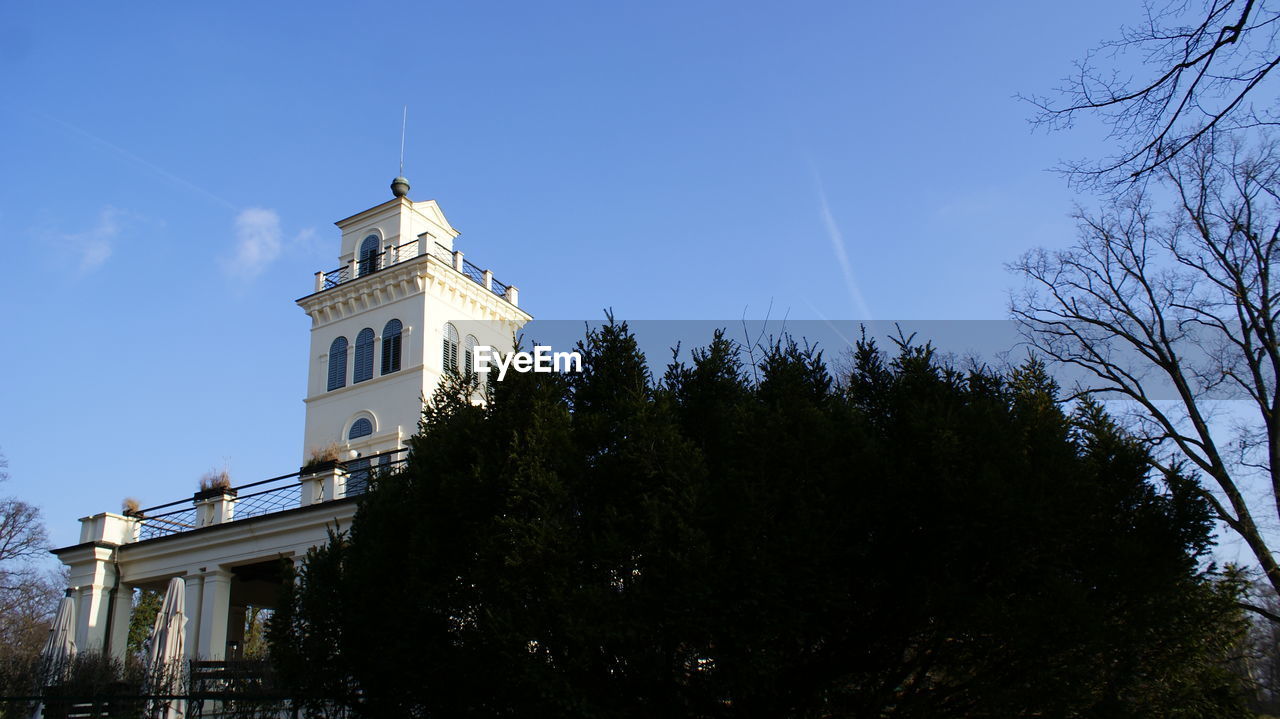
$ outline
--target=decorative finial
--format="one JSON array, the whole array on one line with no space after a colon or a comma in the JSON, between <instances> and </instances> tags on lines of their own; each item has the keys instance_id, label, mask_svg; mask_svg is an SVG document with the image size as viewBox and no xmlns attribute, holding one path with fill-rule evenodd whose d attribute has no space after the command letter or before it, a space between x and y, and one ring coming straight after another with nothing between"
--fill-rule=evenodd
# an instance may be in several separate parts
<instances>
[{"instance_id":1,"label":"decorative finial","mask_svg":"<svg viewBox=\"0 0 1280 719\"><path fill-rule=\"evenodd\" d=\"M392 182L390 187L395 197L403 197L407 195L410 188L409 180L402 176L397 176Z\"/></svg>"}]
</instances>

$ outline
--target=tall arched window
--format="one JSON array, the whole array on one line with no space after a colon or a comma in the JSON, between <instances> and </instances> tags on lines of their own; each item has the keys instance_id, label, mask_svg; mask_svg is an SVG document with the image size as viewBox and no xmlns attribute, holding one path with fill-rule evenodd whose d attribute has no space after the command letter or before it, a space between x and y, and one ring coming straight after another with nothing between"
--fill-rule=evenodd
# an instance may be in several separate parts
<instances>
[{"instance_id":1,"label":"tall arched window","mask_svg":"<svg viewBox=\"0 0 1280 719\"><path fill-rule=\"evenodd\" d=\"M474 351L479 342L474 335L467 335L463 344L463 365L464 373L468 375L474 372Z\"/></svg>"},{"instance_id":2,"label":"tall arched window","mask_svg":"<svg viewBox=\"0 0 1280 719\"><path fill-rule=\"evenodd\" d=\"M370 461L366 458L357 458L346 463L348 473L345 492L348 497L364 493L368 488L370 476ZM348 433L348 441L371 435L373 431L372 422L367 418L362 417L354 421Z\"/></svg>"},{"instance_id":3,"label":"tall arched window","mask_svg":"<svg viewBox=\"0 0 1280 719\"><path fill-rule=\"evenodd\" d=\"M373 427L372 422L367 418L363 417L356 420L352 425L348 434L348 440L353 440L373 434Z\"/></svg>"},{"instance_id":4,"label":"tall arched window","mask_svg":"<svg viewBox=\"0 0 1280 719\"><path fill-rule=\"evenodd\" d=\"M359 270L358 274L362 276L378 270L380 265L379 261L380 257L379 252L379 239L377 235L370 235L362 241L358 255L359 263Z\"/></svg>"},{"instance_id":5,"label":"tall arched window","mask_svg":"<svg viewBox=\"0 0 1280 719\"><path fill-rule=\"evenodd\" d=\"M373 329L365 328L358 334L355 346L355 355L353 379L353 384L372 379L373 375L373 356L374 334Z\"/></svg>"},{"instance_id":6,"label":"tall arched window","mask_svg":"<svg viewBox=\"0 0 1280 719\"><path fill-rule=\"evenodd\" d=\"M327 389L331 391L346 386L346 371L348 340L344 337L338 337L331 343L328 360L328 378Z\"/></svg>"},{"instance_id":7,"label":"tall arched window","mask_svg":"<svg viewBox=\"0 0 1280 719\"><path fill-rule=\"evenodd\" d=\"M393 319L385 325L382 335L381 374L387 374L399 371L401 364L401 345L402 323L397 319Z\"/></svg>"},{"instance_id":8,"label":"tall arched window","mask_svg":"<svg viewBox=\"0 0 1280 719\"><path fill-rule=\"evenodd\" d=\"M443 351L443 367L444 371L458 371L459 334L456 328L452 324L448 323L444 326Z\"/></svg>"}]
</instances>

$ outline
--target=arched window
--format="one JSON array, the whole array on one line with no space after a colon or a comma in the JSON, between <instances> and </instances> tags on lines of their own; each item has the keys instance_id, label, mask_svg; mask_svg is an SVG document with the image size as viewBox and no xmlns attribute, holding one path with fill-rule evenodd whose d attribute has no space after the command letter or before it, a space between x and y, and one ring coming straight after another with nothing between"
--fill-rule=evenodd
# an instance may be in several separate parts
<instances>
[{"instance_id":1,"label":"arched window","mask_svg":"<svg viewBox=\"0 0 1280 719\"><path fill-rule=\"evenodd\" d=\"M338 337L331 343L328 360L328 378L327 389L331 391L346 386L346 371L348 340L344 337Z\"/></svg>"},{"instance_id":2,"label":"arched window","mask_svg":"<svg viewBox=\"0 0 1280 719\"><path fill-rule=\"evenodd\" d=\"M364 493L368 488L370 476L370 461L366 458L358 458L345 463L348 473L345 492L348 497ZM370 419L362 417L353 422L348 434L349 441L368 436L373 433L373 426Z\"/></svg>"},{"instance_id":3,"label":"arched window","mask_svg":"<svg viewBox=\"0 0 1280 719\"><path fill-rule=\"evenodd\" d=\"M353 379L353 384L372 379L373 375L373 356L374 334L373 329L365 328L358 334L355 346L355 355Z\"/></svg>"},{"instance_id":4,"label":"arched window","mask_svg":"<svg viewBox=\"0 0 1280 719\"><path fill-rule=\"evenodd\" d=\"M401 366L401 345L402 323L397 319L393 319L385 325L382 336L381 373L383 375L399 371Z\"/></svg>"},{"instance_id":5,"label":"arched window","mask_svg":"<svg viewBox=\"0 0 1280 719\"><path fill-rule=\"evenodd\" d=\"M474 351L479 342L474 335L467 335L463 344L463 365L464 373L468 375L474 372Z\"/></svg>"},{"instance_id":6,"label":"arched window","mask_svg":"<svg viewBox=\"0 0 1280 719\"><path fill-rule=\"evenodd\" d=\"M367 418L363 417L356 420L352 425L348 434L348 440L353 440L373 434L373 427L372 422Z\"/></svg>"},{"instance_id":7,"label":"arched window","mask_svg":"<svg viewBox=\"0 0 1280 719\"><path fill-rule=\"evenodd\" d=\"M456 328L451 324L447 323L444 328L443 349L443 371L458 371L459 334Z\"/></svg>"},{"instance_id":8,"label":"arched window","mask_svg":"<svg viewBox=\"0 0 1280 719\"><path fill-rule=\"evenodd\" d=\"M379 239L377 235L370 235L362 241L358 255L359 263L359 275L363 276L378 270L380 266Z\"/></svg>"}]
</instances>

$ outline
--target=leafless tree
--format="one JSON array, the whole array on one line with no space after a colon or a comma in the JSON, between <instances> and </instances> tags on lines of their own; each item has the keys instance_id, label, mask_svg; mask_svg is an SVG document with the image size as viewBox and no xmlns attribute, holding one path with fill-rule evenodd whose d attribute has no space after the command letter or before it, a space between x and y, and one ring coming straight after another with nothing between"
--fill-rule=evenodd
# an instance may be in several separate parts
<instances>
[{"instance_id":1,"label":"leafless tree","mask_svg":"<svg viewBox=\"0 0 1280 719\"><path fill-rule=\"evenodd\" d=\"M13 497L0 497L0 658L36 652L47 631L49 618L59 595L55 580L31 562L48 547L48 539L37 507ZM6 459L0 454L0 484L8 479Z\"/></svg>"},{"instance_id":2,"label":"leafless tree","mask_svg":"<svg viewBox=\"0 0 1280 719\"><path fill-rule=\"evenodd\" d=\"M1188 463L1207 478L1205 495L1220 520L1245 541L1271 585L1280 590L1280 565L1269 546L1268 532L1280 521L1280 284L1280 158L1269 141L1250 153L1233 142L1215 147L1213 135L1207 135L1161 170L1160 181L1142 192L1115 198L1098 214L1078 213L1080 236L1074 248L1058 252L1032 251L1010 267L1025 277L1027 287L1012 299L1011 312L1031 346L1051 359L1082 371L1089 381L1081 390L1133 401L1136 429L1150 439L1161 464ZM1156 213L1156 193L1172 209ZM1280 623L1280 617L1262 606L1255 609Z\"/></svg>"},{"instance_id":3,"label":"leafless tree","mask_svg":"<svg viewBox=\"0 0 1280 719\"><path fill-rule=\"evenodd\" d=\"M1119 38L1106 42L1075 63L1074 70L1052 96L1025 96L1037 109L1032 122L1048 128L1071 127L1081 116L1096 116L1110 128L1111 138L1119 142L1120 152L1103 160L1068 163L1065 168L1076 182L1122 183L1146 177L1207 135L1276 123L1280 116L1275 88L1265 82L1280 62L1280 48L1276 34L1280 26L1280 11L1275 0L1204 0L1203 4L1183 0L1146 3L1143 22L1121 28Z\"/></svg>"}]
</instances>

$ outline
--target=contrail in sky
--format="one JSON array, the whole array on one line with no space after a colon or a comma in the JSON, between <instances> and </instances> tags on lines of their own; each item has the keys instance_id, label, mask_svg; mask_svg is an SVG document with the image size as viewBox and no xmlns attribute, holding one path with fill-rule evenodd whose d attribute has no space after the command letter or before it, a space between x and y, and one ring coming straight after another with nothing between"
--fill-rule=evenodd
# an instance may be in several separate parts
<instances>
[{"instance_id":1,"label":"contrail in sky","mask_svg":"<svg viewBox=\"0 0 1280 719\"><path fill-rule=\"evenodd\" d=\"M166 179L193 191L233 211L238 211L237 207L230 202L140 157L125 149L91 133L84 129L60 119L45 114L37 111L30 111L35 115L47 121L53 122L102 146L113 151L138 164L157 173Z\"/></svg>"},{"instance_id":2,"label":"contrail in sky","mask_svg":"<svg viewBox=\"0 0 1280 719\"><path fill-rule=\"evenodd\" d=\"M855 309L859 315L859 319L871 319L872 315L858 284L849 260L843 236L831 212L823 183L815 165L810 161L819 201L822 219L838 262Z\"/></svg>"}]
</instances>

